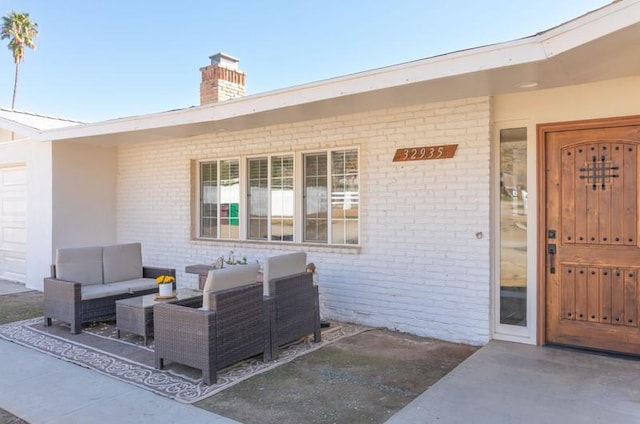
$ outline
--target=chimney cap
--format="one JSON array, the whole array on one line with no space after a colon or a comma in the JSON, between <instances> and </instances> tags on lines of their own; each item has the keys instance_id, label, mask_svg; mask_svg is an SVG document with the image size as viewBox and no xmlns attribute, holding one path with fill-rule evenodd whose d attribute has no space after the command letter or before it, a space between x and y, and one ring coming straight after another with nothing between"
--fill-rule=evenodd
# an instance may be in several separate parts
<instances>
[{"instance_id":1,"label":"chimney cap","mask_svg":"<svg viewBox=\"0 0 640 424\"><path fill-rule=\"evenodd\" d=\"M221 52L214 55L210 56L211 61L211 65L217 65L226 68L236 70L238 69L238 65L239 59L230 55Z\"/></svg>"}]
</instances>

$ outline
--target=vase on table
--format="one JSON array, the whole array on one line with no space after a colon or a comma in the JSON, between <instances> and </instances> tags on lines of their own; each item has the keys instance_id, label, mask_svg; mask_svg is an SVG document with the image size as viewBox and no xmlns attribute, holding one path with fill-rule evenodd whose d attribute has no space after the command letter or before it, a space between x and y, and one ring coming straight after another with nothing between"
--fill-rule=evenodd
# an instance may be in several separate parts
<instances>
[{"instance_id":1,"label":"vase on table","mask_svg":"<svg viewBox=\"0 0 640 424\"><path fill-rule=\"evenodd\" d=\"M173 294L173 284L169 283L164 283L166 284L159 284L159 296L162 297L171 297Z\"/></svg>"},{"instance_id":2,"label":"vase on table","mask_svg":"<svg viewBox=\"0 0 640 424\"><path fill-rule=\"evenodd\" d=\"M159 297L173 297L173 284L175 280L175 277L171 275L161 275L157 277L156 276L155 280L159 287Z\"/></svg>"}]
</instances>

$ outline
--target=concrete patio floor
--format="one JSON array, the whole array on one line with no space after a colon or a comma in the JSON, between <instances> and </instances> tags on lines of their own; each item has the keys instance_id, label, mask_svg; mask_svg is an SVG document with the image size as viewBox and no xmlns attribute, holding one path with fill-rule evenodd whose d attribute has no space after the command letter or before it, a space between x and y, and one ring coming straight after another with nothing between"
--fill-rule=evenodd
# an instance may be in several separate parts
<instances>
[{"instance_id":1,"label":"concrete patio floor","mask_svg":"<svg viewBox=\"0 0 640 424\"><path fill-rule=\"evenodd\" d=\"M539 347L492 340L390 419L387 423L519 423L609 423L623 424L640 423L640 360L603 355L567 349ZM113 423L229 423L234 421L193 406L182 404L128 384L0 339L0 407L30 423L79 423L90 422Z\"/></svg>"},{"instance_id":2,"label":"concrete patio floor","mask_svg":"<svg viewBox=\"0 0 640 424\"><path fill-rule=\"evenodd\" d=\"M463 424L474 423L507 424L553 424L557 423L604 424L640 424L640 360L636 358L626 358L562 348L532 346L493 340L483 347L390 419L386 423L430 423Z\"/></svg>"}]
</instances>

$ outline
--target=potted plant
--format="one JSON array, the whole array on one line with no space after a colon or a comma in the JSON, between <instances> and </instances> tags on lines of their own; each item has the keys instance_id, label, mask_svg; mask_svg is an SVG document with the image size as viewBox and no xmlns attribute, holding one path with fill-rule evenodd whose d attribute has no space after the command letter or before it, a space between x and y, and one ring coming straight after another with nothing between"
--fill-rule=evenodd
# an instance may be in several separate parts
<instances>
[{"instance_id":1,"label":"potted plant","mask_svg":"<svg viewBox=\"0 0 640 424\"><path fill-rule=\"evenodd\" d=\"M176 279L172 276L168 275L161 275L156 278L156 281L159 287L159 297L167 298L173 296L173 283Z\"/></svg>"}]
</instances>

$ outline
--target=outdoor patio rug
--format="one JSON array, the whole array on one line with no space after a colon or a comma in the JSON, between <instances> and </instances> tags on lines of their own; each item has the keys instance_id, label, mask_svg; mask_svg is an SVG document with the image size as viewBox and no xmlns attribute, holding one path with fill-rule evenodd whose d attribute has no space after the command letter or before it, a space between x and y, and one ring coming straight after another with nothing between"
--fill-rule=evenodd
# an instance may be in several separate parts
<instances>
[{"instance_id":1,"label":"outdoor patio rug","mask_svg":"<svg viewBox=\"0 0 640 424\"><path fill-rule=\"evenodd\" d=\"M322 328L322 342L312 343L312 336L299 340L281 349L278 359L271 362L263 362L261 356L247 360L219 371L216 385L207 386L202 382L201 371L178 364L166 361L164 370L158 370L154 368L153 338L146 347L141 337L122 332L122 339L117 339L115 333L115 322L99 323L83 327L83 333L71 336L68 326L58 322L49 327L43 326L43 317L28 320L0 325L0 337L55 357L90 369L184 403L192 403L213 395L246 379L274 368L343 338L368 330L368 328L349 324L332 322L330 328Z\"/></svg>"}]
</instances>

